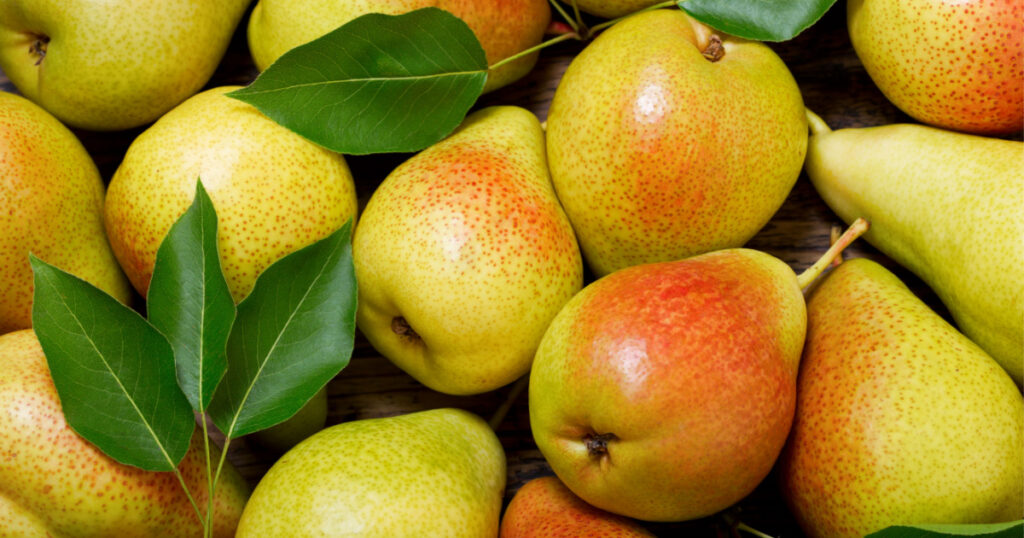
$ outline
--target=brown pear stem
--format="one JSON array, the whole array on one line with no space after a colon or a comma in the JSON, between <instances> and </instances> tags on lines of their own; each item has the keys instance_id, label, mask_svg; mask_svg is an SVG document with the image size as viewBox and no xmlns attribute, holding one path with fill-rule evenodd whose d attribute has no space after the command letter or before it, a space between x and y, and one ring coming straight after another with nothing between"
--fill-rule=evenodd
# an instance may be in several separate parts
<instances>
[{"instance_id":1,"label":"brown pear stem","mask_svg":"<svg viewBox=\"0 0 1024 538\"><path fill-rule=\"evenodd\" d=\"M868 230L869 222L862 218L858 218L839 238L813 265L797 276L797 282L800 288L803 289L816 279L832 261L837 256L854 240Z\"/></svg>"},{"instance_id":2,"label":"brown pear stem","mask_svg":"<svg viewBox=\"0 0 1024 538\"><path fill-rule=\"evenodd\" d=\"M528 385L529 379L529 375L525 375L515 382L506 398L492 416L488 423L492 430L496 431L507 415L511 407L523 391Z\"/></svg>"},{"instance_id":3,"label":"brown pear stem","mask_svg":"<svg viewBox=\"0 0 1024 538\"><path fill-rule=\"evenodd\" d=\"M835 244L839 239L841 237L842 229L839 225L833 224L830 230L830 246ZM843 261L842 251L836 255L836 256L830 265L832 267L836 267L840 265Z\"/></svg>"},{"instance_id":4,"label":"brown pear stem","mask_svg":"<svg viewBox=\"0 0 1024 538\"><path fill-rule=\"evenodd\" d=\"M832 132L831 128L827 124L821 117L809 109L805 108L805 113L812 135L820 135Z\"/></svg>"}]
</instances>

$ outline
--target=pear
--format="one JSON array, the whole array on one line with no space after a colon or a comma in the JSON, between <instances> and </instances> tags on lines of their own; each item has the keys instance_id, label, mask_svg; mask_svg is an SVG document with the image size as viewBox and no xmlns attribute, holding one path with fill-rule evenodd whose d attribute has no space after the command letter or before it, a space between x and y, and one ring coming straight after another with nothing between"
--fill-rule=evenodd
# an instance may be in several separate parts
<instances>
[{"instance_id":1,"label":"pear","mask_svg":"<svg viewBox=\"0 0 1024 538\"><path fill-rule=\"evenodd\" d=\"M805 306L801 291L866 224L859 221L814 265L798 277L785 263L766 253L743 248L721 250L671 262L646 264L619 270L588 285L561 310L544 335L529 377L529 414L534 440L557 476L580 498L598 508L632 518L655 521L682 521L707 516L734 504L753 490L769 472L786 439L794 412L797 373L805 332Z\"/></svg>"},{"instance_id":2,"label":"pear","mask_svg":"<svg viewBox=\"0 0 1024 538\"><path fill-rule=\"evenodd\" d=\"M429 0L258 0L249 19L248 42L256 65L262 71L288 50L313 40L362 15L374 12L396 15L424 7L436 7L447 10L464 21L476 35L485 52L488 64L493 64L540 43L551 17L547 0ZM506 85L520 78L532 69L538 59L538 53L533 53L489 72L484 91L490 91Z\"/></svg>"},{"instance_id":3,"label":"pear","mask_svg":"<svg viewBox=\"0 0 1024 538\"><path fill-rule=\"evenodd\" d=\"M780 477L785 495L801 527L811 536L833 537L860 536L897 524L1003 522L1022 518L1024 509L1024 400L1009 376L988 355L918 300L893 274L872 260L854 259L841 264L809 295L807 340L800 369L797 410L791 437L780 461Z\"/></svg>"},{"instance_id":4,"label":"pear","mask_svg":"<svg viewBox=\"0 0 1024 538\"><path fill-rule=\"evenodd\" d=\"M61 0L0 0L0 67L23 94L69 125L90 130L116 130L139 126L154 120L197 91L207 82L225 52L234 30L250 0L181 0L168 2L127 0L68 2Z\"/></svg>"},{"instance_id":5,"label":"pear","mask_svg":"<svg viewBox=\"0 0 1024 538\"><path fill-rule=\"evenodd\" d=\"M43 352L32 330L22 330L0 336L0 454L4 455L0 460L0 534L7 536L48 536L62 538L117 536L126 538L152 536L192 538L202 534L202 526L174 473L150 472L117 463L75 433L65 421ZM213 536L228 537L233 535L249 493L248 487L228 462L223 468L214 499ZM200 433L195 433L189 450L179 468L197 504L204 510L207 505L206 459ZM215 446L210 457L216 462L220 455Z\"/></svg>"},{"instance_id":6,"label":"pear","mask_svg":"<svg viewBox=\"0 0 1024 538\"><path fill-rule=\"evenodd\" d=\"M354 237L353 260L359 287L358 326L375 349L429 388L450 394L472 394L494 390L526 374L545 328L559 310L582 286L582 261L573 232L555 196L546 168L543 133L535 115L519 107L491 107L471 114L454 134L401 164L382 182L367 204Z\"/></svg>"},{"instance_id":7,"label":"pear","mask_svg":"<svg viewBox=\"0 0 1024 538\"><path fill-rule=\"evenodd\" d=\"M564 3L577 6L580 10L590 14L609 19L621 17L640 10L657 4L661 0L560 0Z\"/></svg>"},{"instance_id":8,"label":"pear","mask_svg":"<svg viewBox=\"0 0 1024 538\"><path fill-rule=\"evenodd\" d=\"M1024 266L1024 249L1020 245L1024 229L1024 143L956 133L914 124L899 124L832 131L813 113L806 171L820 195L844 221L863 216L873 224L865 237L871 244L927 282L950 311L961 331L999 362L1020 386L1024 377L1024 272L1014 269Z\"/></svg>"},{"instance_id":9,"label":"pear","mask_svg":"<svg viewBox=\"0 0 1024 538\"><path fill-rule=\"evenodd\" d=\"M374 536L389 537L415 536L496 537L506 476L504 451L493 431L480 417L460 409L436 409L392 417L361 420L332 426L305 440L281 457L258 483L239 523L237 538L276 536Z\"/></svg>"},{"instance_id":10,"label":"pear","mask_svg":"<svg viewBox=\"0 0 1024 538\"><path fill-rule=\"evenodd\" d=\"M40 258L88 281L126 304L130 298L130 288L108 244L102 218L104 186L94 162L74 134L46 111L24 98L7 92L0 92L0 193L0 334L30 327L33 277L29 261L30 251Z\"/></svg>"},{"instance_id":11,"label":"pear","mask_svg":"<svg viewBox=\"0 0 1024 538\"><path fill-rule=\"evenodd\" d=\"M354 182L343 156L317 146L269 119L252 106L222 95L237 87L220 87L197 94L170 112L134 140L108 186L104 212L107 233L115 255L135 288L145 296L151 277L157 249L174 222L190 205L200 178L218 214L218 241L222 267L235 303L247 296L260 272L281 257L328 235L356 214L357 207Z\"/></svg>"},{"instance_id":12,"label":"pear","mask_svg":"<svg viewBox=\"0 0 1024 538\"><path fill-rule=\"evenodd\" d=\"M931 0L849 0L847 4L848 29L853 48L871 78L886 97L905 113L922 122L949 129L987 135L1012 134L1024 128L1024 9L1017 1L982 1L938 2Z\"/></svg>"},{"instance_id":13,"label":"pear","mask_svg":"<svg viewBox=\"0 0 1024 538\"><path fill-rule=\"evenodd\" d=\"M713 250L740 246L752 237L780 207L800 174L808 138L800 92L787 67L766 45L719 34L675 9L650 11L626 18L599 36L572 61L557 88L547 120L548 155L555 189L575 230L587 262L598 276L632 265L675 260Z\"/></svg>"},{"instance_id":14,"label":"pear","mask_svg":"<svg viewBox=\"0 0 1024 538\"><path fill-rule=\"evenodd\" d=\"M634 537L641 538L654 536L636 522L598 509L584 502L561 483L557 477L548 476L531 480L521 487L508 505L501 522L500 538L544 538L556 536L562 538Z\"/></svg>"}]
</instances>

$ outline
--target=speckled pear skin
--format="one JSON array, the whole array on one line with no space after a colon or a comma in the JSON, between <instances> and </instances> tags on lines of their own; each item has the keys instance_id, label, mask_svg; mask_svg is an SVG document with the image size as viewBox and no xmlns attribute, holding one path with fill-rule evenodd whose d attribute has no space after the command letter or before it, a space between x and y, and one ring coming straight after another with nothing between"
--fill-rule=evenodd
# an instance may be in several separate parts
<instances>
[{"instance_id":1,"label":"speckled pear skin","mask_svg":"<svg viewBox=\"0 0 1024 538\"><path fill-rule=\"evenodd\" d=\"M632 518L654 521L682 521L710 515L736 503L766 477L788 435L795 403L796 377L805 329L805 306L794 272L776 257L749 249L727 249L673 262L641 265L617 271L587 286L563 308L544 335L530 374L529 407L533 437L554 472L571 491L593 506ZM590 449L594 437L607 440L603 451Z\"/></svg>"},{"instance_id":2,"label":"speckled pear skin","mask_svg":"<svg viewBox=\"0 0 1024 538\"><path fill-rule=\"evenodd\" d=\"M576 4L579 9L584 12L601 17L610 19L624 16L650 6L657 4L661 0L576 0ZM572 0L561 0L568 7L572 5Z\"/></svg>"},{"instance_id":3,"label":"speckled pear skin","mask_svg":"<svg viewBox=\"0 0 1024 538\"><path fill-rule=\"evenodd\" d=\"M584 502L561 483L557 477L549 476L531 480L522 486L510 502L502 519L500 538L642 538L655 536L635 521L598 509Z\"/></svg>"},{"instance_id":4,"label":"speckled pear skin","mask_svg":"<svg viewBox=\"0 0 1024 538\"><path fill-rule=\"evenodd\" d=\"M151 122L200 89L213 73L227 47L234 30L250 0L181 0L170 2L158 0L131 0L67 2L63 0L2 0L0 4L0 67L21 92L67 124L81 128L100 131L126 129ZM41 35L49 37L43 59L30 51Z\"/></svg>"},{"instance_id":5,"label":"speckled pear skin","mask_svg":"<svg viewBox=\"0 0 1024 538\"><path fill-rule=\"evenodd\" d=\"M149 472L115 462L79 436L66 424L42 350L34 333L30 329L0 335L0 536L46 536L58 538L110 537L115 536L128 538L153 536L190 538L201 535L201 526L176 477L171 473ZM222 472L215 497L214 537L232 537L249 493L248 486L228 462ZM207 498L206 469L201 434L198 430L192 437L192 446L179 467L197 503L206 510ZM214 444L212 456L215 463L220 455Z\"/></svg>"},{"instance_id":6,"label":"speckled pear skin","mask_svg":"<svg viewBox=\"0 0 1024 538\"><path fill-rule=\"evenodd\" d=\"M257 485L239 524L237 538L277 536L301 537L324 536L351 536L397 538L408 536L496 537L506 477L505 457L501 444L489 426L476 415L459 409L436 409L387 418L358 420L330 427L310 437L282 456Z\"/></svg>"},{"instance_id":7,"label":"speckled pear skin","mask_svg":"<svg viewBox=\"0 0 1024 538\"><path fill-rule=\"evenodd\" d=\"M544 331L561 307L582 287L582 259L570 225L554 195L546 167L543 136L539 122L531 112L518 107L490 107L470 115L454 134L403 163L382 182L367 204L354 237L353 257L359 288L358 326L376 350L428 387L449 394L473 394L489 391L510 383L527 372ZM416 334L412 336L397 329L399 319Z\"/></svg>"},{"instance_id":8,"label":"speckled pear skin","mask_svg":"<svg viewBox=\"0 0 1024 538\"><path fill-rule=\"evenodd\" d=\"M915 0L849 0L847 4L848 29L853 47L871 78L890 101L904 112L922 122L953 130L990 135L1009 134L1021 131L1024 126L1024 4L1017 0L975 0L953 1Z\"/></svg>"},{"instance_id":9,"label":"speckled pear skin","mask_svg":"<svg viewBox=\"0 0 1024 538\"><path fill-rule=\"evenodd\" d=\"M0 334L30 327L33 286L33 275L29 262L30 253L99 287L123 303L130 301L130 287L115 258L107 241L102 218L104 186L96 167L91 158L74 134L46 111L24 98L7 92L0 92L0 240Z\"/></svg>"},{"instance_id":10,"label":"speckled pear skin","mask_svg":"<svg viewBox=\"0 0 1024 538\"><path fill-rule=\"evenodd\" d=\"M924 280L950 310L960 330L999 362L1019 385L1024 381L1024 273L1019 268L1024 267L1024 211L1024 143L962 134L914 124L896 124L877 127L814 132L810 140L806 170L817 190L830 207L847 223L861 216L870 221L872 227L864 236L870 243Z\"/></svg>"},{"instance_id":11,"label":"speckled pear skin","mask_svg":"<svg viewBox=\"0 0 1024 538\"><path fill-rule=\"evenodd\" d=\"M713 250L740 246L752 237L780 207L799 175L808 139L800 91L784 63L767 46L723 35L724 57L713 63L700 54L711 38L709 30L675 9L648 12L627 18L600 35L572 60L556 91L547 120L548 155L554 187L577 234L585 259L598 276L632 265L675 260Z\"/></svg>"},{"instance_id":12,"label":"speckled pear skin","mask_svg":"<svg viewBox=\"0 0 1024 538\"><path fill-rule=\"evenodd\" d=\"M780 461L780 478L784 494L802 528L811 536L832 537L861 536L893 524L1003 522L1022 518L1024 508L1024 401L1010 377L985 353L921 302L888 270L868 259L851 259L832 271L809 297L807 341L800 369L797 412L791 437Z\"/></svg>"},{"instance_id":13,"label":"speckled pear skin","mask_svg":"<svg viewBox=\"0 0 1024 538\"><path fill-rule=\"evenodd\" d=\"M117 259L139 294L146 295L159 245L177 218L188 209L195 195L197 179L201 179L218 215L218 239L222 268L234 300L238 303L249 293L259 273L277 259L328 235L357 214L354 182L343 156L317 146L269 119L252 106L222 95L238 87L220 87L197 94L170 112L134 140L108 186L104 217L110 242Z\"/></svg>"},{"instance_id":14,"label":"speckled pear skin","mask_svg":"<svg viewBox=\"0 0 1024 538\"><path fill-rule=\"evenodd\" d=\"M248 42L256 65L262 71L288 50L313 40L362 15L375 12L395 15L427 7L441 8L462 19L473 31L483 47L488 64L493 64L540 43L551 18L551 11L547 0L343 0L259 0L253 9L248 26ZM539 55L535 53L505 65L490 73L484 89L486 93L519 79L532 69Z\"/></svg>"}]
</instances>

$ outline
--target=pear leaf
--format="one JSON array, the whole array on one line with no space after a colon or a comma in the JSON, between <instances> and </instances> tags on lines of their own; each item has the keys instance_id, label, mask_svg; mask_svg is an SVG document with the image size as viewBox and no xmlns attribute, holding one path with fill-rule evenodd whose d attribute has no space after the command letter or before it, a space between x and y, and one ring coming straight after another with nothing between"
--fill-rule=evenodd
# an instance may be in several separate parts
<instances>
[{"instance_id":1,"label":"pear leaf","mask_svg":"<svg viewBox=\"0 0 1024 538\"><path fill-rule=\"evenodd\" d=\"M876 532L868 534L866 538L931 538L965 536L992 538L1018 538L1024 534L1024 520L1010 522L987 524L938 524L903 526L891 526Z\"/></svg>"},{"instance_id":2,"label":"pear leaf","mask_svg":"<svg viewBox=\"0 0 1024 538\"><path fill-rule=\"evenodd\" d=\"M481 93L487 76L487 62L483 49L472 30L460 19L439 8L424 8L397 16L372 13L361 16L317 39L288 51L270 66L248 87L226 94L255 106L271 119L321 146L340 153L359 154L418 151L445 137L459 124Z\"/></svg>"},{"instance_id":3,"label":"pear leaf","mask_svg":"<svg viewBox=\"0 0 1024 538\"><path fill-rule=\"evenodd\" d=\"M32 256L30 262L34 272L33 325L45 355L67 423L77 433L116 461L151 471L169 471L174 469L187 452L195 426L195 419L188 401L176 384L173 350L165 338L136 312L87 282Z\"/></svg>"},{"instance_id":4,"label":"pear leaf","mask_svg":"<svg viewBox=\"0 0 1024 538\"><path fill-rule=\"evenodd\" d=\"M233 438L271 427L291 417L349 362L353 347L355 326L356 288L350 237L352 224L351 220L327 237L282 258L260 273L251 294L238 304L236 320L229 337L227 349L228 369L209 407L210 417L227 437Z\"/></svg>"},{"instance_id":5,"label":"pear leaf","mask_svg":"<svg viewBox=\"0 0 1024 538\"><path fill-rule=\"evenodd\" d=\"M193 203L171 228L159 247L147 296L149 322L168 339L174 351L178 383L193 409L201 413L205 411L226 369L226 343L235 315L235 306L220 264L217 242L217 217L211 200L199 180Z\"/></svg>"},{"instance_id":6,"label":"pear leaf","mask_svg":"<svg viewBox=\"0 0 1024 538\"><path fill-rule=\"evenodd\" d=\"M692 17L717 30L745 39L778 42L790 40L819 20L837 0L679 0L678 6Z\"/></svg>"}]
</instances>

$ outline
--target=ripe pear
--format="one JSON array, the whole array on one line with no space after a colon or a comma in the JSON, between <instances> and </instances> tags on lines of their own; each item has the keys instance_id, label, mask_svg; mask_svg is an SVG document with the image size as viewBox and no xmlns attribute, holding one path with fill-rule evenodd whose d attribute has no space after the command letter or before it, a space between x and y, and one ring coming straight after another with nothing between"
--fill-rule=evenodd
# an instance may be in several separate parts
<instances>
[{"instance_id":1,"label":"ripe pear","mask_svg":"<svg viewBox=\"0 0 1024 538\"><path fill-rule=\"evenodd\" d=\"M660 0L561 0L563 3L571 5L575 2L575 4L580 10L590 14L609 19L621 17L638 11L644 8L657 4Z\"/></svg>"},{"instance_id":2,"label":"ripe pear","mask_svg":"<svg viewBox=\"0 0 1024 538\"><path fill-rule=\"evenodd\" d=\"M630 537L641 538L654 536L636 522L596 508L586 503L570 491L557 477L548 476L531 480L522 486L508 505L501 523L500 538L541 538L556 537L565 538Z\"/></svg>"},{"instance_id":3,"label":"ripe pear","mask_svg":"<svg viewBox=\"0 0 1024 538\"><path fill-rule=\"evenodd\" d=\"M29 261L30 253L88 281L126 304L130 298L130 288L108 244L102 218L104 186L94 162L74 134L46 111L24 98L7 92L0 92L0 204L0 334L30 327L33 277Z\"/></svg>"},{"instance_id":4,"label":"ripe pear","mask_svg":"<svg viewBox=\"0 0 1024 538\"><path fill-rule=\"evenodd\" d=\"M282 456L258 483L239 523L237 538L276 536L377 536L386 537L417 536L496 537L506 476L505 457L501 444L489 426L477 416L459 409L436 409L387 418L361 420L332 426L310 437Z\"/></svg>"},{"instance_id":5,"label":"ripe pear","mask_svg":"<svg viewBox=\"0 0 1024 538\"><path fill-rule=\"evenodd\" d=\"M158 246L176 219L189 207L194 196L197 179L201 179L218 215L218 240L222 268L234 300L238 303L248 294L260 272L281 257L328 235L357 213L354 181L342 156L318 146L270 120L252 106L222 95L236 87L220 87L197 94L172 110L134 140L108 186L104 215L107 232L115 255L133 285L143 296L147 292Z\"/></svg>"},{"instance_id":6,"label":"ripe pear","mask_svg":"<svg viewBox=\"0 0 1024 538\"><path fill-rule=\"evenodd\" d=\"M288 50L313 40L362 15L375 12L395 15L426 7L437 7L448 11L463 20L476 35L485 52L488 64L493 64L540 43L551 17L548 0L505 0L498 2L489 0L348 0L258 0L249 19L248 42L256 65L262 71ZM484 90L491 91L515 81L531 70L537 61L538 53L533 53L490 72Z\"/></svg>"},{"instance_id":7,"label":"ripe pear","mask_svg":"<svg viewBox=\"0 0 1024 538\"><path fill-rule=\"evenodd\" d=\"M740 246L752 237L780 207L800 174L808 138L800 92L785 64L765 45L719 34L675 9L645 12L620 21L585 48L571 63L556 90L547 121L548 154L554 187L577 234L585 259L599 276L632 265L674 260L713 250Z\"/></svg>"},{"instance_id":8,"label":"ripe pear","mask_svg":"<svg viewBox=\"0 0 1024 538\"><path fill-rule=\"evenodd\" d=\"M0 67L20 91L68 125L91 130L119 130L142 125L154 120L197 91L206 83L223 56L234 30L250 0L199 0L157 1L121 0L66 2L62 0L0 0Z\"/></svg>"},{"instance_id":9,"label":"ripe pear","mask_svg":"<svg viewBox=\"0 0 1024 538\"><path fill-rule=\"evenodd\" d=\"M1024 127L1024 4L1017 0L970 0L953 2L928 0L849 0L847 4L848 29L853 47L869 75L885 96L905 113L922 122L954 130L991 135L1016 133Z\"/></svg>"},{"instance_id":10,"label":"ripe pear","mask_svg":"<svg viewBox=\"0 0 1024 538\"><path fill-rule=\"evenodd\" d=\"M619 270L588 285L561 310L543 337L530 374L529 397L530 422L536 444L561 481L585 502L604 510L641 520L678 521L704 517L730 506L752 491L769 472L787 437L794 412L797 370L805 333L805 307L801 289L859 232L860 224L849 232L814 266L797 277L786 264L771 255L750 249L726 249L672 262L641 265Z\"/></svg>"},{"instance_id":11,"label":"ripe pear","mask_svg":"<svg viewBox=\"0 0 1024 538\"><path fill-rule=\"evenodd\" d=\"M998 361L1020 386L1024 372L1024 272L1015 268L1024 267L1024 211L1024 143L956 133L914 124L901 124L831 131L819 117L813 115L806 170L820 195L844 221L864 216L873 226L865 236L870 243L924 280L936 293L950 311L961 331Z\"/></svg>"},{"instance_id":12,"label":"ripe pear","mask_svg":"<svg viewBox=\"0 0 1024 538\"><path fill-rule=\"evenodd\" d=\"M508 384L526 373L546 327L558 311L582 286L582 260L570 225L555 196L546 168L543 133L535 115L519 107L490 107L470 115L454 134L401 164L382 182L367 204L354 237L353 256L356 277L360 284L357 324L375 349L429 388L451 394L476 394Z\"/></svg>"},{"instance_id":13,"label":"ripe pear","mask_svg":"<svg viewBox=\"0 0 1024 538\"><path fill-rule=\"evenodd\" d=\"M117 536L125 538L155 536L190 538L202 534L201 524L180 483L173 473L145 471L118 463L81 438L67 425L39 342L32 330L22 330L0 336L0 455L0 534L16 536L51 536L64 538ZM214 499L214 536L228 537L233 535L249 493L247 485L228 462L222 472ZM207 485L206 462L200 433L195 433L189 450L179 468L196 502L204 512L207 505ZM219 455L214 445L213 462Z\"/></svg>"},{"instance_id":14,"label":"ripe pear","mask_svg":"<svg viewBox=\"0 0 1024 538\"><path fill-rule=\"evenodd\" d=\"M791 438L780 461L780 477L785 495L800 525L809 535L834 538L861 536L895 524L1003 522L1022 518L1024 508L1024 400L1011 379L994 360L922 303L889 271L867 258L843 262L809 295L807 340L800 370L797 411Z\"/></svg>"}]
</instances>

